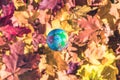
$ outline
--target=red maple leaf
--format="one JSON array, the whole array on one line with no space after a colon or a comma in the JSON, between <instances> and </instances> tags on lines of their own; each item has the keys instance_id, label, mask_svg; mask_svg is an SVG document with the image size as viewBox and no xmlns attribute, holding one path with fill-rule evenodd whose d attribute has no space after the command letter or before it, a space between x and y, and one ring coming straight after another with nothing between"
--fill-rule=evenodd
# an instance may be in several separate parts
<instances>
[{"instance_id":1,"label":"red maple leaf","mask_svg":"<svg viewBox=\"0 0 120 80\"><path fill-rule=\"evenodd\" d=\"M17 36L22 36L24 34L29 34L27 33L31 32L31 30L25 27L14 27L11 25L7 25L3 27L0 27L0 31L5 35L5 38L6 36L9 41L10 39L11 41L12 37Z\"/></svg>"},{"instance_id":2,"label":"red maple leaf","mask_svg":"<svg viewBox=\"0 0 120 80\"><path fill-rule=\"evenodd\" d=\"M24 52L24 43L21 41L19 41L11 45L10 46L10 55L3 54L5 55L2 56L2 60L5 65L5 68L0 71L2 75L2 71L3 72L7 74L2 76L1 74L2 79L6 79L7 78L9 80L18 80L18 75L24 74L22 73L29 71L27 70L31 70L34 69L38 67L38 63L40 62L40 56L39 54L35 54L25 55Z\"/></svg>"}]
</instances>

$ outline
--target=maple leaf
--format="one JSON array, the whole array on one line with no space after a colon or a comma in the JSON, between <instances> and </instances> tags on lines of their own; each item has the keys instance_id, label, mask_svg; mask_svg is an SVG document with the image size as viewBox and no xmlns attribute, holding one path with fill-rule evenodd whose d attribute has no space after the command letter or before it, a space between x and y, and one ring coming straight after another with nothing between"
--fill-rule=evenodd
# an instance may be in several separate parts
<instances>
[{"instance_id":1,"label":"maple leaf","mask_svg":"<svg viewBox=\"0 0 120 80\"><path fill-rule=\"evenodd\" d=\"M114 23L117 22L118 18L119 20L120 15L119 11L120 7L120 2L116 4L111 4L111 7L109 13L110 14L116 18L113 19L115 19Z\"/></svg>"},{"instance_id":2,"label":"maple leaf","mask_svg":"<svg viewBox=\"0 0 120 80\"><path fill-rule=\"evenodd\" d=\"M15 0L12 0L14 4L16 9L20 9L18 8L25 6L25 4L23 0L18 0L20 1Z\"/></svg>"},{"instance_id":3,"label":"maple leaf","mask_svg":"<svg viewBox=\"0 0 120 80\"><path fill-rule=\"evenodd\" d=\"M26 55L21 55L19 56L19 60L17 65L19 65L17 66L21 68L25 68L36 69L37 68L40 61L40 55L38 54L30 54Z\"/></svg>"},{"instance_id":4,"label":"maple leaf","mask_svg":"<svg viewBox=\"0 0 120 80\"><path fill-rule=\"evenodd\" d=\"M63 0L42 0L44 1L40 2L40 9L50 9L52 10L56 7L58 7L56 6L60 4L63 5Z\"/></svg>"},{"instance_id":5,"label":"maple leaf","mask_svg":"<svg viewBox=\"0 0 120 80\"><path fill-rule=\"evenodd\" d=\"M19 41L11 45L10 46L10 53L11 51L10 55L8 55L4 54L2 58L3 60L4 65L5 63L6 68L4 69L3 70L4 73L5 71L6 75L4 75L1 77L5 79L6 78L9 80L14 80L14 77L15 78L19 77L17 76L23 74L23 73L28 71L29 70L36 69L38 66L39 60L40 62L40 58L39 54L33 54L25 55L24 52L24 43L21 41ZM16 76L17 77L14 76L15 74ZM18 79L16 79L15 79L16 80Z\"/></svg>"},{"instance_id":6,"label":"maple leaf","mask_svg":"<svg viewBox=\"0 0 120 80\"><path fill-rule=\"evenodd\" d=\"M62 58L60 55L62 55L58 52L53 52L54 58L56 60L57 66L59 70L65 70L67 68L67 64L66 63Z\"/></svg>"},{"instance_id":7,"label":"maple leaf","mask_svg":"<svg viewBox=\"0 0 120 80\"><path fill-rule=\"evenodd\" d=\"M5 26L3 25L11 24L11 20L10 19L13 15L15 8L14 9L14 4L12 2L8 4L5 6L6 5L2 5L2 8L3 16L0 16L0 26Z\"/></svg>"},{"instance_id":8,"label":"maple leaf","mask_svg":"<svg viewBox=\"0 0 120 80\"><path fill-rule=\"evenodd\" d=\"M39 34L35 32L33 35L32 41L33 47L34 45L34 50L37 51L39 47L39 44L43 44L42 45L46 44L46 39L44 35L43 34Z\"/></svg>"},{"instance_id":9,"label":"maple leaf","mask_svg":"<svg viewBox=\"0 0 120 80\"><path fill-rule=\"evenodd\" d=\"M108 0L106 4L100 7L99 7L98 11L96 15L100 17L99 18L104 22L102 23L109 25L111 30L115 30L116 28L115 22L119 19L119 14L118 9L120 8L119 4L120 6L120 3L114 4L113 4Z\"/></svg>"},{"instance_id":10,"label":"maple leaf","mask_svg":"<svg viewBox=\"0 0 120 80\"><path fill-rule=\"evenodd\" d=\"M96 17L87 16L87 19L83 18L79 20L78 21L79 26L80 24L81 31L79 31L78 35L76 35L74 40L75 40L77 44L78 41L78 45L80 43L84 43L88 41L90 36L91 35L93 35L91 34L100 29L101 29L102 26L101 25L99 21Z\"/></svg>"},{"instance_id":11,"label":"maple leaf","mask_svg":"<svg viewBox=\"0 0 120 80\"><path fill-rule=\"evenodd\" d=\"M77 6L71 10L72 13L70 17L72 19L76 19L74 20L81 18L82 16L86 16L87 13L92 10L92 8L88 7L90 6L85 5L83 6ZM93 9L94 10L94 7Z\"/></svg>"},{"instance_id":12,"label":"maple leaf","mask_svg":"<svg viewBox=\"0 0 120 80\"><path fill-rule=\"evenodd\" d=\"M12 19L13 23L15 23L15 22L20 25L21 24L28 24L28 20L27 20L30 16L29 12L30 13L29 11L16 11L15 10L14 15ZM31 13L32 13L32 12L31 11Z\"/></svg>"},{"instance_id":13,"label":"maple leaf","mask_svg":"<svg viewBox=\"0 0 120 80\"><path fill-rule=\"evenodd\" d=\"M88 5L93 6L102 6L107 4L108 2L108 0L87 0L88 4Z\"/></svg>"},{"instance_id":14,"label":"maple leaf","mask_svg":"<svg viewBox=\"0 0 120 80\"><path fill-rule=\"evenodd\" d=\"M18 55L23 55L24 53L25 42L24 44L22 41L19 41L11 45L10 46L10 52Z\"/></svg>"},{"instance_id":15,"label":"maple leaf","mask_svg":"<svg viewBox=\"0 0 120 80\"><path fill-rule=\"evenodd\" d=\"M5 27L1 27L0 29L1 33L2 31L5 36L6 38L7 36L8 40L11 40L13 36L19 36L19 37L23 35L24 34L29 34L27 33L31 32L31 30L27 28L23 27L14 27L11 25L6 25Z\"/></svg>"},{"instance_id":16,"label":"maple leaf","mask_svg":"<svg viewBox=\"0 0 120 80\"><path fill-rule=\"evenodd\" d=\"M73 61L76 61L78 57L77 50L78 52L78 48L74 46L73 47L74 40L74 36L73 38L74 34L71 34L69 37L69 41L66 48L66 55L65 60L68 61L71 59L73 59Z\"/></svg>"},{"instance_id":17,"label":"maple leaf","mask_svg":"<svg viewBox=\"0 0 120 80\"><path fill-rule=\"evenodd\" d=\"M17 67L17 60L18 62L17 58L19 57L11 55L9 56L5 56L4 54L3 58L4 56L3 61L5 64L5 68L2 69L0 74L1 74L2 79L13 80L19 80L18 75L20 75L29 70L32 70L29 68L23 68ZM4 76L3 74L4 71Z\"/></svg>"},{"instance_id":18,"label":"maple leaf","mask_svg":"<svg viewBox=\"0 0 120 80\"><path fill-rule=\"evenodd\" d=\"M92 35L90 35L89 40L89 41L93 41L97 43L100 43L107 44L109 40L109 38L108 38L112 33L109 26L104 24L103 26L105 26L100 30L95 31L97 32L92 33Z\"/></svg>"},{"instance_id":19,"label":"maple leaf","mask_svg":"<svg viewBox=\"0 0 120 80\"><path fill-rule=\"evenodd\" d=\"M68 7L68 10L72 8L73 7L75 7L75 0L68 0L66 3L67 9Z\"/></svg>"},{"instance_id":20,"label":"maple leaf","mask_svg":"<svg viewBox=\"0 0 120 80\"><path fill-rule=\"evenodd\" d=\"M15 64L14 66L16 66L17 65L18 55L23 55L24 54L24 46L26 45L22 41L19 41L11 45L9 45L10 46L10 52L12 53L10 55L5 55L3 56L3 62L4 62L4 60L8 60L9 61L9 59L8 58L10 58L12 63L7 63L12 65L12 64ZM6 64L7 62L5 61ZM9 68L9 65L8 68ZM13 60L13 62L12 61ZM14 63L14 62L16 62ZM15 60L15 61L14 60ZM10 70L11 70L11 69Z\"/></svg>"},{"instance_id":21,"label":"maple leaf","mask_svg":"<svg viewBox=\"0 0 120 80\"><path fill-rule=\"evenodd\" d=\"M106 49L106 47L107 46L103 45L98 46L100 45L94 42L93 42L89 44L87 49L86 49L84 53L85 53L85 58L86 56L89 60L89 62L91 62L93 64L100 64L99 59L102 59L104 57Z\"/></svg>"},{"instance_id":22,"label":"maple leaf","mask_svg":"<svg viewBox=\"0 0 120 80\"><path fill-rule=\"evenodd\" d=\"M49 52L46 50L48 53L46 56L46 62L47 64L45 69L45 73L49 74L51 76L55 77L55 71L57 70L58 71L62 71L67 69L67 64L66 63L62 58L60 52L55 51L57 52L49 51Z\"/></svg>"}]
</instances>

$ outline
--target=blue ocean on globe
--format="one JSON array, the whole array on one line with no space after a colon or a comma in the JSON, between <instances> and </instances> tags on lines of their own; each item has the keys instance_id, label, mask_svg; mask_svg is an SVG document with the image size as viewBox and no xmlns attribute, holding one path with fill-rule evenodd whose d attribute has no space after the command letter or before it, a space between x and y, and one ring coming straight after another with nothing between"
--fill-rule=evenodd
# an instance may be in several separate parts
<instances>
[{"instance_id":1,"label":"blue ocean on globe","mask_svg":"<svg viewBox=\"0 0 120 80\"><path fill-rule=\"evenodd\" d=\"M61 51L62 50L66 47L68 39L68 35L67 34L64 30L60 29L55 29L51 31L48 33L47 39L47 43L50 49L57 51Z\"/></svg>"}]
</instances>

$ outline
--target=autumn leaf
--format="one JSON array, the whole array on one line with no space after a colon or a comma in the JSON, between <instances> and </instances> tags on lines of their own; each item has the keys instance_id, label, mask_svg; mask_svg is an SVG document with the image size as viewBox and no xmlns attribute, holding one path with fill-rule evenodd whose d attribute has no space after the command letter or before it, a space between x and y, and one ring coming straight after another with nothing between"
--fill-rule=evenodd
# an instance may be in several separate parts
<instances>
[{"instance_id":1,"label":"autumn leaf","mask_svg":"<svg viewBox=\"0 0 120 80\"><path fill-rule=\"evenodd\" d=\"M0 76L4 79L8 78L6 79L10 80L14 80L14 79L18 80L18 76L17 75L23 74L25 72L31 69L28 68L24 69L19 69L21 68L17 67L18 58L17 54L10 54L12 55L7 56L9 55L4 55L3 58L3 62L5 63L5 67L7 68L2 69L4 70L0 72L5 72L6 75L2 75ZM13 76L14 73L15 76Z\"/></svg>"},{"instance_id":2,"label":"autumn leaf","mask_svg":"<svg viewBox=\"0 0 120 80\"><path fill-rule=\"evenodd\" d=\"M101 45L97 44L94 42L92 42L92 44L91 42L85 52L85 57L88 58L90 63L95 64L100 64L99 59L101 59L105 56L106 46L105 45Z\"/></svg>"},{"instance_id":3,"label":"autumn leaf","mask_svg":"<svg viewBox=\"0 0 120 80\"><path fill-rule=\"evenodd\" d=\"M39 34L35 33L33 35L32 42L34 50L37 51L39 47L39 44L45 45L46 43L46 39L44 35L43 34Z\"/></svg>"},{"instance_id":4,"label":"autumn leaf","mask_svg":"<svg viewBox=\"0 0 120 80\"><path fill-rule=\"evenodd\" d=\"M1 46L5 44L7 43L2 39L4 38L0 37L0 46Z\"/></svg>"},{"instance_id":5,"label":"autumn leaf","mask_svg":"<svg viewBox=\"0 0 120 80\"><path fill-rule=\"evenodd\" d=\"M59 70L65 70L67 67L66 62L62 59L60 55L62 55L58 52L54 52L53 54L54 56L55 61L56 59L57 66Z\"/></svg>"},{"instance_id":6,"label":"autumn leaf","mask_svg":"<svg viewBox=\"0 0 120 80\"><path fill-rule=\"evenodd\" d=\"M119 16L117 9L119 9L120 7L119 8L119 3L115 4L113 4L108 0L107 4L103 5L105 6L100 7L97 13L97 14L103 22L105 24L109 25L112 30L115 30L116 28L115 24L116 20L120 17Z\"/></svg>"},{"instance_id":7,"label":"autumn leaf","mask_svg":"<svg viewBox=\"0 0 120 80\"><path fill-rule=\"evenodd\" d=\"M20 78L18 79L23 80L27 80L25 79L30 80L38 80L41 76L41 75L38 69L33 70L28 72L26 72L18 77Z\"/></svg>"},{"instance_id":8,"label":"autumn leaf","mask_svg":"<svg viewBox=\"0 0 120 80\"><path fill-rule=\"evenodd\" d=\"M69 10L74 7L75 7L75 0L68 0L66 3L66 8Z\"/></svg>"},{"instance_id":9,"label":"autumn leaf","mask_svg":"<svg viewBox=\"0 0 120 80\"><path fill-rule=\"evenodd\" d=\"M6 79L6 78L10 80L14 80L14 79L18 80L18 75L24 74L23 73L28 71L29 70L35 69L39 66L37 66L39 62L40 58L39 54L35 54L25 55L23 51L24 51L24 43L20 41L19 41L11 45L10 46L10 52L12 52L8 55L4 54L2 58L4 65L5 63L6 68L2 69L4 71L1 71L6 73L6 75L2 75L1 77L5 79ZM15 75L17 76L14 76Z\"/></svg>"},{"instance_id":10,"label":"autumn leaf","mask_svg":"<svg viewBox=\"0 0 120 80\"><path fill-rule=\"evenodd\" d=\"M108 2L108 0L87 0L88 5L93 6L100 6L98 7L106 5Z\"/></svg>"},{"instance_id":11,"label":"autumn leaf","mask_svg":"<svg viewBox=\"0 0 120 80\"><path fill-rule=\"evenodd\" d=\"M46 60L47 58L46 63L48 64L46 68L46 72L52 76L55 76L55 73L54 73L56 69L62 71L67 69L67 65L65 61L61 58L60 52L56 52L50 51L47 55Z\"/></svg>"},{"instance_id":12,"label":"autumn leaf","mask_svg":"<svg viewBox=\"0 0 120 80\"><path fill-rule=\"evenodd\" d=\"M0 80L109 80L119 80L120 78L120 48L119 46L120 42L120 0L0 0ZM61 51L55 51L50 49L46 42L46 37L50 31L57 28L63 29L68 35L68 40L66 48Z\"/></svg>"},{"instance_id":13,"label":"autumn leaf","mask_svg":"<svg viewBox=\"0 0 120 80\"><path fill-rule=\"evenodd\" d=\"M61 29L62 27L65 31L69 33L69 32L73 32L74 30L72 26L72 25L69 24L68 21L64 21L62 22L61 23Z\"/></svg>"},{"instance_id":14,"label":"autumn leaf","mask_svg":"<svg viewBox=\"0 0 120 80\"><path fill-rule=\"evenodd\" d=\"M15 11L14 16L16 18L16 22L19 24L27 24L28 22L28 20L27 19L31 16L29 12L25 11ZM31 11L31 13L32 13L32 12Z\"/></svg>"},{"instance_id":15,"label":"autumn leaf","mask_svg":"<svg viewBox=\"0 0 120 80\"><path fill-rule=\"evenodd\" d=\"M53 1L55 0L48 0L50 1L44 0L40 3L40 8L43 9L48 9L46 8L51 9L52 9L56 6L57 2L57 0Z\"/></svg>"},{"instance_id":16,"label":"autumn leaf","mask_svg":"<svg viewBox=\"0 0 120 80\"><path fill-rule=\"evenodd\" d=\"M116 77L115 76L118 72L117 68L116 68L112 66L105 66L102 72L103 78L111 80L116 80ZM108 73L108 69L111 74L107 75L106 73Z\"/></svg>"},{"instance_id":17,"label":"autumn leaf","mask_svg":"<svg viewBox=\"0 0 120 80\"><path fill-rule=\"evenodd\" d=\"M24 2L24 0L18 0L20 1L14 0L13 1L16 9L18 9L18 8L26 5Z\"/></svg>"},{"instance_id":18,"label":"autumn leaf","mask_svg":"<svg viewBox=\"0 0 120 80\"><path fill-rule=\"evenodd\" d=\"M4 26L8 24L11 24L11 22L10 18L13 16L15 8L14 9L14 4L12 2L8 4L5 6L4 4L2 7L2 14L3 16L0 15L0 26Z\"/></svg>"},{"instance_id":19,"label":"autumn leaf","mask_svg":"<svg viewBox=\"0 0 120 80\"><path fill-rule=\"evenodd\" d=\"M103 68L102 66L99 66L87 64L82 66L81 67L78 71L77 75L80 75L82 80L87 80L92 79L95 80L93 79L102 80L103 79L101 75L101 70L102 72Z\"/></svg>"},{"instance_id":20,"label":"autumn leaf","mask_svg":"<svg viewBox=\"0 0 120 80\"><path fill-rule=\"evenodd\" d=\"M92 7L85 5L81 6L77 6L72 9L71 10L70 14L71 12L70 16L70 20L71 19L75 20L80 18L83 17L87 16L88 13L97 9L97 7L90 8Z\"/></svg>"},{"instance_id":21,"label":"autumn leaf","mask_svg":"<svg viewBox=\"0 0 120 80\"><path fill-rule=\"evenodd\" d=\"M3 34L4 36L5 34L5 38L6 36L9 41L10 39L11 41L12 37L19 36L20 37L24 35L22 34L27 34L31 32L31 30L25 27L14 27L11 25L6 25L5 27L1 27L0 30Z\"/></svg>"},{"instance_id":22,"label":"autumn leaf","mask_svg":"<svg viewBox=\"0 0 120 80\"><path fill-rule=\"evenodd\" d=\"M120 3L116 3L118 4L111 4L110 12L109 13L115 17L115 20L119 19L119 13L120 15L119 11L120 7Z\"/></svg>"},{"instance_id":23,"label":"autumn leaf","mask_svg":"<svg viewBox=\"0 0 120 80\"><path fill-rule=\"evenodd\" d=\"M56 8L58 4L62 4L63 0L50 0L46 1L48 0L42 0L44 1L40 2L40 9L51 9L51 10L55 8L55 6Z\"/></svg>"},{"instance_id":24,"label":"autumn leaf","mask_svg":"<svg viewBox=\"0 0 120 80\"><path fill-rule=\"evenodd\" d=\"M83 18L78 20L78 24L79 24L81 29L78 34L78 35L75 36L75 40L77 44L78 41L78 44L83 43L88 41L90 36L91 35L98 30L102 28L102 27L98 19L96 18L98 17L93 16L95 17L89 16L87 16L87 19Z\"/></svg>"}]
</instances>

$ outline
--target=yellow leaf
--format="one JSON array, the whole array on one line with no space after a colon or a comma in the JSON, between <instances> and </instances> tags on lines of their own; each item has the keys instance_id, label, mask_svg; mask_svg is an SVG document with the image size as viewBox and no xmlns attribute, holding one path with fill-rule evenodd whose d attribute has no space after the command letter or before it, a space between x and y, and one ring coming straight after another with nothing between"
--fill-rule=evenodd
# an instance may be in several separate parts
<instances>
[{"instance_id":1,"label":"yellow leaf","mask_svg":"<svg viewBox=\"0 0 120 80\"><path fill-rule=\"evenodd\" d=\"M6 55L10 55L10 51L6 51L5 55L6 53Z\"/></svg>"},{"instance_id":2,"label":"yellow leaf","mask_svg":"<svg viewBox=\"0 0 120 80\"><path fill-rule=\"evenodd\" d=\"M61 28L60 20L58 19L54 20L52 22L52 29Z\"/></svg>"},{"instance_id":3,"label":"yellow leaf","mask_svg":"<svg viewBox=\"0 0 120 80\"><path fill-rule=\"evenodd\" d=\"M13 0L14 4L16 8L17 9L22 6L25 6L25 4L23 0Z\"/></svg>"},{"instance_id":4,"label":"yellow leaf","mask_svg":"<svg viewBox=\"0 0 120 80\"><path fill-rule=\"evenodd\" d=\"M33 0L37 3L38 3L42 0Z\"/></svg>"},{"instance_id":5,"label":"yellow leaf","mask_svg":"<svg viewBox=\"0 0 120 80\"><path fill-rule=\"evenodd\" d=\"M16 11L15 10L14 15L17 20L18 24L27 24L28 22L28 20L27 20L29 17L30 16L28 12L26 11Z\"/></svg>"},{"instance_id":6,"label":"yellow leaf","mask_svg":"<svg viewBox=\"0 0 120 80\"><path fill-rule=\"evenodd\" d=\"M63 21L62 23L61 21L61 28L65 30L66 32L70 32L74 31L74 30L70 24L69 25L67 21Z\"/></svg>"},{"instance_id":7,"label":"yellow leaf","mask_svg":"<svg viewBox=\"0 0 120 80\"><path fill-rule=\"evenodd\" d=\"M55 76L55 71L52 65L47 65L46 72L48 74L52 76Z\"/></svg>"},{"instance_id":8,"label":"yellow leaf","mask_svg":"<svg viewBox=\"0 0 120 80\"><path fill-rule=\"evenodd\" d=\"M105 54L105 58L108 60L105 62L105 65L109 65L113 63L115 60L114 52L111 50L109 52L108 50Z\"/></svg>"},{"instance_id":9,"label":"yellow leaf","mask_svg":"<svg viewBox=\"0 0 120 80\"><path fill-rule=\"evenodd\" d=\"M25 43L30 45L32 41L32 40L33 39L28 37L24 39L24 41Z\"/></svg>"},{"instance_id":10,"label":"yellow leaf","mask_svg":"<svg viewBox=\"0 0 120 80\"><path fill-rule=\"evenodd\" d=\"M63 11L60 18L60 21L64 21L64 20L68 19L69 15L68 12Z\"/></svg>"},{"instance_id":11,"label":"yellow leaf","mask_svg":"<svg viewBox=\"0 0 120 80\"><path fill-rule=\"evenodd\" d=\"M33 52L33 46L31 45L26 45L24 48L24 52L25 54Z\"/></svg>"}]
</instances>

